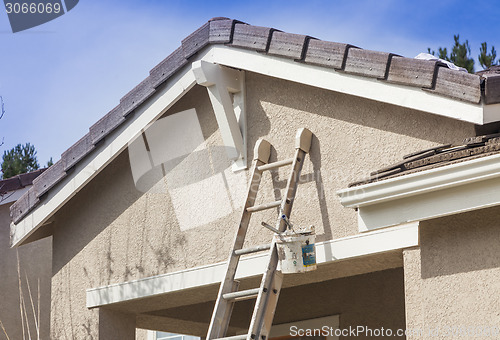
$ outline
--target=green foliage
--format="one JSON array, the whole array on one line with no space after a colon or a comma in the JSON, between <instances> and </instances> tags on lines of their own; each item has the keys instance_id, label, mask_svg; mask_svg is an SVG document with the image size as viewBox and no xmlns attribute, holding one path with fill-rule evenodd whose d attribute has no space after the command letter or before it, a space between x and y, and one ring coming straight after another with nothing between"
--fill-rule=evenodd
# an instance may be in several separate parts
<instances>
[{"instance_id":1,"label":"green foliage","mask_svg":"<svg viewBox=\"0 0 500 340\"><path fill-rule=\"evenodd\" d=\"M474 73L474 60L471 56L471 50L467 39L463 44L460 44L459 39L459 35L454 35L455 44L452 49L450 56L449 61L453 62L457 66L465 68L470 73Z\"/></svg>"},{"instance_id":2,"label":"green foliage","mask_svg":"<svg viewBox=\"0 0 500 340\"><path fill-rule=\"evenodd\" d=\"M493 45L489 54L487 51L487 43L483 42L480 49L480 53L478 57L479 62L483 68L484 69L490 68L490 67L495 65L498 63L495 61L496 57L496 51Z\"/></svg>"},{"instance_id":3,"label":"green foliage","mask_svg":"<svg viewBox=\"0 0 500 340\"><path fill-rule=\"evenodd\" d=\"M447 48L441 48L441 46L438 50L438 55L437 57L441 59L449 61L449 59L447 55ZM436 55L435 51L431 51L430 47L429 49L428 47L428 53L434 55Z\"/></svg>"},{"instance_id":4,"label":"green foliage","mask_svg":"<svg viewBox=\"0 0 500 340\"><path fill-rule=\"evenodd\" d=\"M460 43L459 36L458 34L454 36L454 46L452 47L450 55L448 56L447 48L438 48L439 53L438 57L451 62L458 66L466 69L470 73L474 73L474 60L471 56L471 50L467 39L464 43ZM489 54L487 48L487 43L483 42L481 45L480 52L478 59L481 66L485 69L495 65L497 65L496 58L496 51L493 45ZM435 51L431 51L428 47L428 54L436 55Z\"/></svg>"},{"instance_id":5,"label":"green foliage","mask_svg":"<svg viewBox=\"0 0 500 340\"><path fill-rule=\"evenodd\" d=\"M439 56L437 56L441 59L448 60L447 53L447 48L439 48Z\"/></svg>"},{"instance_id":6,"label":"green foliage","mask_svg":"<svg viewBox=\"0 0 500 340\"><path fill-rule=\"evenodd\" d=\"M50 159L48 161L46 166L47 168L53 165L54 163L52 157L50 157Z\"/></svg>"},{"instance_id":7,"label":"green foliage","mask_svg":"<svg viewBox=\"0 0 500 340\"><path fill-rule=\"evenodd\" d=\"M1 165L2 176L4 180L5 179L12 177L16 175L36 170L40 167L39 166L36 155L36 151L34 146L27 143L24 145L19 144L10 150L4 152L3 157L3 161Z\"/></svg>"}]
</instances>

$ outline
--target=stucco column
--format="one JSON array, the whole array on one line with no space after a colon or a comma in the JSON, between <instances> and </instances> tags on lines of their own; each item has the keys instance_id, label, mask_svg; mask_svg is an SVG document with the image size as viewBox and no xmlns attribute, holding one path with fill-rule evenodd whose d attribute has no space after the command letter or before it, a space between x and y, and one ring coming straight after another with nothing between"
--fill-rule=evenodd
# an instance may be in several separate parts
<instances>
[{"instance_id":1,"label":"stucco column","mask_svg":"<svg viewBox=\"0 0 500 340\"><path fill-rule=\"evenodd\" d=\"M420 227L420 248L408 249L403 252L404 258L406 320L407 330L413 333L407 335L407 339L450 339L461 338L474 339L499 338L500 313L498 307L500 302L499 289L500 266L498 260L500 249L500 238L498 217L500 210L497 207L421 222Z\"/></svg>"},{"instance_id":2,"label":"stucco column","mask_svg":"<svg viewBox=\"0 0 500 340\"><path fill-rule=\"evenodd\" d=\"M136 330L136 317L134 314L130 314L101 308L99 310L99 339L104 340L111 340L115 339L126 340L135 340Z\"/></svg>"},{"instance_id":3,"label":"stucco column","mask_svg":"<svg viewBox=\"0 0 500 340\"><path fill-rule=\"evenodd\" d=\"M405 304L406 324L406 330L424 330L424 312L422 304L423 299L422 296L421 260L421 253L419 248L414 248L410 249L403 250L404 266ZM409 340L423 338L417 334L409 333L406 337Z\"/></svg>"}]
</instances>

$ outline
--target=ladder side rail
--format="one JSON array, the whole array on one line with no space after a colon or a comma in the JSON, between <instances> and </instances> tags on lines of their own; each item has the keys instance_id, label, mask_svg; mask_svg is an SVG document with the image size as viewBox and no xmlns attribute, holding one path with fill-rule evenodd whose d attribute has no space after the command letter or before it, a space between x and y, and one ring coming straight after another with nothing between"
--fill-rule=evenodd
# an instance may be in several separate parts
<instances>
[{"instance_id":1,"label":"ladder side rail","mask_svg":"<svg viewBox=\"0 0 500 340\"><path fill-rule=\"evenodd\" d=\"M270 154L270 144L264 140L257 141L254 151L254 162L252 167L251 178L245 206L242 213L237 235L227 263L225 277L221 284L207 335L207 340L211 340L225 336L234 304L234 301L252 295L256 290L248 290L235 294L240 283L234 279L240 255L254 249L242 249L252 212L248 208L254 206L257 193L263 171L292 163L293 168L287 182L285 198L281 202L281 208L276 228L280 231L286 231L287 223L280 215L290 216L305 156L309 151L312 139L312 132L304 128L297 130L295 145L295 158L289 160L276 162L269 165L263 166L268 163ZM273 238L269 254L269 262L266 270L263 274L251 320L250 327L247 334L242 336L230 337L231 340L244 339L266 340L269 334L276 309L278 299L282 284L283 274L277 270L278 260L278 255L276 243L276 238ZM260 207L253 207L256 211L261 210ZM225 294L229 301L224 299Z\"/></svg>"},{"instance_id":2,"label":"ladder side rail","mask_svg":"<svg viewBox=\"0 0 500 340\"><path fill-rule=\"evenodd\" d=\"M277 229L281 232L285 231L287 226L285 220L281 218L281 215L285 215L289 220L295 198L304 161L306 153L300 149L296 149L294 162L293 165L293 170L290 175L287 182L287 190L284 199L280 208L280 214L278 217L277 225Z\"/></svg>"},{"instance_id":3,"label":"ladder side rail","mask_svg":"<svg viewBox=\"0 0 500 340\"><path fill-rule=\"evenodd\" d=\"M264 324L265 318L270 312L273 316L277 301L277 297L281 289L281 280L276 280L278 260L278 254L274 239L270 252L270 259L267 269L262 278L259 295L258 295L251 321L250 328L247 339L250 340L259 338L263 340L267 339L268 334L272 323L272 318ZM306 153L298 147L295 152L295 157L293 163L293 169L287 181L286 193L283 199L277 223L277 229L280 231L286 231L286 222L280 217L283 213L289 218L292 209L297 188ZM274 281L274 287L271 286Z\"/></svg>"},{"instance_id":4,"label":"ladder side rail","mask_svg":"<svg viewBox=\"0 0 500 340\"><path fill-rule=\"evenodd\" d=\"M239 261L239 256L234 254L235 251L241 249L243 246L250 219L251 213L247 212L247 208L253 206L256 198L262 175L262 172L256 168L265 163L259 160L254 160L254 164L252 167L252 173L246 200L242 215L232 249L227 262L225 277L221 283L218 295L212 316L209 330L207 336L207 340L219 338L225 335L229 322L229 317L234 301L226 301L222 296L233 291L233 285L236 271Z\"/></svg>"},{"instance_id":5,"label":"ladder side rail","mask_svg":"<svg viewBox=\"0 0 500 340\"><path fill-rule=\"evenodd\" d=\"M242 249L250 220L252 213L247 211L248 208L254 205L262 176L262 171L258 170L258 167L268 163L270 155L270 151L271 145L266 141L262 139L257 141L254 150L254 157L251 172L251 177L246 198L246 202L242 210L241 218L238 229L226 266L226 272L224 278L221 282L219 290L206 339L209 340L223 337L226 334L234 304L234 301L228 301L223 298L224 294L230 293L234 291L238 288L238 283L234 280L239 261L240 255L235 254L235 251Z\"/></svg>"}]
</instances>

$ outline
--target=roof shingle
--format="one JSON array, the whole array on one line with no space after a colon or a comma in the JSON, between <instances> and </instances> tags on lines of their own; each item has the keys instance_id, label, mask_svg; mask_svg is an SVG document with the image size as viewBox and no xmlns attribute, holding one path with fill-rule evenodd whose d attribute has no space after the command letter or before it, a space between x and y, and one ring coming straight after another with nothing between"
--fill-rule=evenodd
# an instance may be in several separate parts
<instances>
[{"instance_id":1,"label":"roof shingle","mask_svg":"<svg viewBox=\"0 0 500 340\"><path fill-rule=\"evenodd\" d=\"M155 92L155 88L152 86L151 77L147 77L133 89L123 97L120 100L120 104L122 111L124 118L145 101Z\"/></svg>"},{"instance_id":2,"label":"roof shingle","mask_svg":"<svg viewBox=\"0 0 500 340\"><path fill-rule=\"evenodd\" d=\"M479 103L481 98L480 76L474 74L470 74L466 72L452 70L446 67L438 67L437 71L435 87L428 91L453 98L474 103Z\"/></svg>"},{"instance_id":3,"label":"roof shingle","mask_svg":"<svg viewBox=\"0 0 500 340\"><path fill-rule=\"evenodd\" d=\"M295 60L302 60L306 45L307 36L303 35L282 32L276 30L272 31L270 45L267 53L270 55L281 56L294 59Z\"/></svg>"},{"instance_id":4,"label":"roof shingle","mask_svg":"<svg viewBox=\"0 0 500 340\"><path fill-rule=\"evenodd\" d=\"M33 180L41 174L47 168L43 168L31 172L17 175L7 179L0 180L0 194L4 194L4 193L21 189L27 186L32 184Z\"/></svg>"},{"instance_id":5,"label":"roof shingle","mask_svg":"<svg viewBox=\"0 0 500 340\"><path fill-rule=\"evenodd\" d=\"M403 160L397 163L393 164L371 173L369 178L349 184L349 187L357 186L391 178L447 165L468 160L491 155L500 152L500 133L485 135L466 138L463 142L463 145L453 146L450 144L442 145L403 156Z\"/></svg>"},{"instance_id":6,"label":"roof shingle","mask_svg":"<svg viewBox=\"0 0 500 340\"><path fill-rule=\"evenodd\" d=\"M304 58L305 63L336 69L343 69L345 66L345 62L347 54L349 48L357 48L351 45L341 43L331 42L314 39L310 39L306 52L305 59Z\"/></svg>"},{"instance_id":7,"label":"roof shingle","mask_svg":"<svg viewBox=\"0 0 500 340\"><path fill-rule=\"evenodd\" d=\"M434 78L438 64L436 61L429 61L403 57L393 56L390 62L389 71L387 79L388 82L424 88L434 88Z\"/></svg>"},{"instance_id":8,"label":"roof shingle","mask_svg":"<svg viewBox=\"0 0 500 340\"><path fill-rule=\"evenodd\" d=\"M344 72L367 77L372 77L380 79L385 79L387 75L389 63L392 54L383 52L373 51L361 49L357 49L349 48L344 70Z\"/></svg>"},{"instance_id":9,"label":"roof shingle","mask_svg":"<svg viewBox=\"0 0 500 340\"><path fill-rule=\"evenodd\" d=\"M80 161L86 155L90 153L95 146L92 142L90 133L88 133L78 141L72 146L64 152L63 152L61 156L61 160L63 165L63 171L67 171Z\"/></svg>"},{"instance_id":10,"label":"roof shingle","mask_svg":"<svg viewBox=\"0 0 500 340\"><path fill-rule=\"evenodd\" d=\"M254 50L260 52L266 52L269 47L270 37L273 30L272 28L255 26L239 23L235 25L231 46Z\"/></svg>"},{"instance_id":11,"label":"roof shingle","mask_svg":"<svg viewBox=\"0 0 500 340\"><path fill-rule=\"evenodd\" d=\"M95 145L116 128L126 119L123 115L123 110L120 104L109 112L102 118L97 122L89 128L89 132L92 144Z\"/></svg>"},{"instance_id":12,"label":"roof shingle","mask_svg":"<svg viewBox=\"0 0 500 340\"><path fill-rule=\"evenodd\" d=\"M157 88L171 76L181 68L189 62L184 56L182 47L180 47L167 57L150 71L151 85L155 88Z\"/></svg>"},{"instance_id":13,"label":"roof shingle","mask_svg":"<svg viewBox=\"0 0 500 340\"><path fill-rule=\"evenodd\" d=\"M325 67L361 76L376 78L409 86L417 86L437 94L477 104L481 99L481 77L486 78L484 91L485 103L491 104L500 102L500 74L494 74L479 76L437 67L434 61L421 61L405 58L401 58L389 53L364 50L347 44L322 41L303 35L282 32L271 28L248 25L239 21L226 18L213 18L183 40L180 47L151 70L149 76L121 99L119 105L90 127L89 133L62 154L62 159L34 181L34 187L24 196L11 206L11 213L14 223L18 222L38 204L40 197L66 176L66 172L95 149L95 144L102 140L124 122L133 111L155 93L156 89L187 64L192 57L209 44L224 44L231 47L248 49ZM402 172L396 168L388 172Z\"/></svg>"}]
</instances>

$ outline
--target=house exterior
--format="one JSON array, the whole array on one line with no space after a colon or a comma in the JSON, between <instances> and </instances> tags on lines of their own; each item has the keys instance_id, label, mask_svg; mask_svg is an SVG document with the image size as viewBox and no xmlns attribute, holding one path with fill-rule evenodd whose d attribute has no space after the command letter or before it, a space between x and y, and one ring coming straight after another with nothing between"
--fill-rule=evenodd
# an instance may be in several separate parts
<instances>
[{"instance_id":1,"label":"house exterior","mask_svg":"<svg viewBox=\"0 0 500 340\"><path fill-rule=\"evenodd\" d=\"M332 331L320 335L326 339L386 336L414 339L433 337L450 338L446 331L474 328L491 333L500 325L498 308L498 238L496 217L498 170L496 149L465 155L452 165L446 155L439 166L410 171L408 163L452 152L447 144L460 145L470 136L470 145L492 143L492 137L476 137L497 132L500 115L500 95L498 74L475 75L449 69L437 61L417 60L252 25L225 18L214 18L183 40L181 46L151 71L149 76L122 99L118 105L89 129L89 133L63 153L60 160L35 180L32 187L12 206L11 243L14 248L51 235L52 259L50 330L52 339L130 339L146 337L145 329L205 337L219 286L243 207L256 142L263 137L273 145L270 162L293 156L295 132L302 127L314 133L290 219L294 225L315 225L318 269L310 273L285 275L270 337L311 335L304 330L326 327ZM244 257L236 275L242 289L257 287L266 264L266 253ZM263 174L256 204L278 201L286 184L287 169ZM260 222L274 223L278 212L272 208L252 217L246 245L267 244L273 235ZM248 328L253 302L249 300L236 303L228 335L244 334ZM428 149L435 150L411 156L401 163L401 156ZM370 180L358 182L377 169Z\"/></svg>"},{"instance_id":2,"label":"house exterior","mask_svg":"<svg viewBox=\"0 0 500 340\"><path fill-rule=\"evenodd\" d=\"M51 238L49 237L15 248L10 248L10 206L26 192L32 185L33 180L45 170L41 169L29 173L18 175L8 179L0 180L0 312L0 339L23 339L23 334L27 337L29 331L35 340L38 334L41 339L49 339L50 313L50 297L52 264L51 253Z\"/></svg>"}]
</instances>

